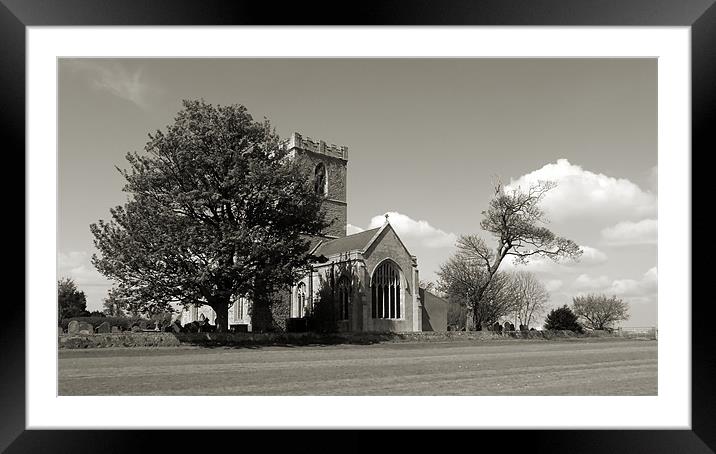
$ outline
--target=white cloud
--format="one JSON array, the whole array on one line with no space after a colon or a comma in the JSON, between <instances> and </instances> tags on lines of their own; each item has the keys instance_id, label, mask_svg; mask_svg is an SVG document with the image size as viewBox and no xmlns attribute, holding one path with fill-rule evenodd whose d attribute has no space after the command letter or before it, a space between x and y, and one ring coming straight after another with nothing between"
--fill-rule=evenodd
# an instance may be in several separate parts
<instances>
[{"instance_id":1,"label":"white cloud","mask_svg":"<svg viewBox=\"0 0 716 454\"><path fill-rule=\"evenodd\" d=\"M90 261L92 255L85 251L72 251L67 253L61 252L58 253L58 274L57 279L68 277L73 279L79 290L85 293L87 300L87 308L89 311L98 310L102 310L103 298L107 296L107 292L111 287L111 282L98 272Z\"/></svg>"},{"instance_id":2,"label":"white cloud","mask_svg":"<svg viewBox=\"0 0 716 454\"><path fill-rule=\"evenodd\" d=\"M610 287L610 292L620 296L642 296L655 294L657 292L658 282L658 277L657 268L653 267L646 272L640 280L625 279L621 280L615 280Z\"/></svg>"},{"instance_id":3,"label":"white cloud","mask_svg":"<svg viewBox=\"0 0 716 454\"><path fill-rule=\"evenodd\" d=\"M586 266L592 266L601 264L606 262L608 259L607 255L603 252L595 248L585 245L580 247L582 251L582 255L580 256L579 263Z\"/></svg>"},{"instance_id":4,"label":"white cloud","mask_svg":"<svg viewBox=\"0 0 716 454\"><path fill-rule=\"evenodd\" d=\"M76 68L89 74L92 85L95 89L105 91L119 98L129 101L142 108L147 108L147 98L150 93L150 88L143 76L141 68L130 70L120 63L102 63L91 60L82 59L76 61Z\"/></svg>"},{"instance_id":5,"label":"white cloud","mask_svg":"<svg viewBox=\"0 0 716 454\"><path fill-rule=\"evenodd\" d=\"M457 234L446 232L434 227L424 220L415 220L408 216L397 212L389 212L389 221L391 225L403 240L411 243L419 243L424 246L430 248L453 248L457 240ZM374 228L382 226L386 220L383 214L372 217L369 228Z\"/></svg>"},{"instance_id":6,"label":"white cloud","mask_svg":"<svg viewBox=\"0 0 716 454\"><path fill-rule=\"evenodd\" d=\"M538 256L530 257L526 264L515 264L515 260L514 256L508 256L504 263L507 268L518 269L523 269L534 272L553 273L559 273L574 269L597 266L605 263L608 259L607 255L599 249L584 245L579 247L583 252L578 260L562 259L557 262L549 258Z\"/></svg>"},{"instance_id":7,"label":"white cloud","mask_svg":"<svg viewBox=\"0 0 716 454\"><path fill-rule=\"evenodd\" d=\"M608 244L617 245L648 244L656 244L658 236L657 220L653 219L645 219L637 222L625 221L604 229L601 232L603 238Z\"/></svg>"},{"instance_id":8,"label":"white cloud","mask_svg":"<svg viewBox=\"0 0 716 454\"><path fill-rule=\"evenodd\" d=\"M66 277L72 278L79 287L86 286L103 286L107 285L108 281L104 276L99 273L90 261L91 256L88 252L82 251L73 251L68 253L58 252L58 279Z\"/></svg>"},{"instance_id":9,"label":"white cloud","mask_svg":"<svg viewBox=\"0 0 716 454\"><path fill-rule=\"evenodd\" d=\"M553 280L549 280L544 283L545 287L548 292L554 292L560 289L563 285L563 281L558 279L551 279Z\"/></svg>"},{"instance_id":10,"label":"white cloud","mask_svg":"<svg viewBox=\"0 0 716 454\"><path fill-rule=\"evenodd\" d=\"M356 226L349 223L347 225L346 232L347 230L347 235L351 235L354 234L359 233L365 230L357 226Z\"/></svg>"},{"instance_id":11,"label":"white cloud","mask_svg":"<svg viewBox=\"0 0 716 454\"><path fill-rule=\"evenodd\" d=\"M649 176L649 180L650 188L656 193L658 193L658 166L654 166L650 171Z\"/></svg>"},{"instance_id":12,"label":"white cloud","mask_svg":"<svg viewBox=\"0 0 716 454\"><path fill-rule=\"evenodd\" d=\"M596 277L592 277L586 274L581 274L575 279L574 283L574 287L578 289L594 289L603 288L609 285L610 281L608 277L604 275Z\"/></svg>"},{"instance_id":13,"label":"white cloud","mask_svg":"<svg viewBox=\"0 0 716 454\"><path fill-rule=\"evenodd\" d=\"M582 219L617 220L640 218L655 215L657 208L657 196L651 192L645 191L629 180L595 173L572 164L566 159L560 159L555 163L549 163L539 169L513 180L506 187L509 191L519 187L525 189L541 180L549 180L557 183L557 187L549 191L542 201L541 205L551 219L558 221L574 218Z\"/></svg>"},{"instance_id":14,"label":"white cloud","mask_svg":"<svg viewBox=\"0 0 716 454\"><path fill-rule=\"evenodd\" d=\"M656 295L658 286L658 277L657 268L653 267L644 273L640 279L623 279L611 280L606 276L593 277L586 274L579 275L573 285L575 289L584 290L584 293L604 293L610 295L614 294L620 297L628 297L632 301L646 301L650 300Z\"/></svg>"},{"instance_id":15,"label":"white cloud","mask_svg":"<svg viewBox=\"0 0 716 454\"><path fill-rule=\"evenodd\" d=\"M88 253L83 251L73 251L68 253L64 253L60 252L58 255L58 266L62 269L69 269L74 268L80 266L86 262L88 258Z\"/></svg>"}]
</instances>

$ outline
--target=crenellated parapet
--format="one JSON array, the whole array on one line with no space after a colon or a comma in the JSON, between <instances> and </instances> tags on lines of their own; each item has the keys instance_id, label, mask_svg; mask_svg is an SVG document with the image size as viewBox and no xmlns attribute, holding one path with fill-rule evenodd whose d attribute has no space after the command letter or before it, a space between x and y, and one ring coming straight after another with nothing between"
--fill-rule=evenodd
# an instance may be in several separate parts
<instances>
[{"instance_id":1,"label":"crenellated parapet","mask_svg":"<svg viewBox=\"0 0 716 454\"><path fill-rule=\"evenodd\" d=\"M289 138L281 142L280 145L285 150L300 149L339 158L346 160L348 159L348 147L331 144L327 144L324 140L316 139L306 136L304 136L297 132L293 132Z\"/></svg>"}]
</instances>

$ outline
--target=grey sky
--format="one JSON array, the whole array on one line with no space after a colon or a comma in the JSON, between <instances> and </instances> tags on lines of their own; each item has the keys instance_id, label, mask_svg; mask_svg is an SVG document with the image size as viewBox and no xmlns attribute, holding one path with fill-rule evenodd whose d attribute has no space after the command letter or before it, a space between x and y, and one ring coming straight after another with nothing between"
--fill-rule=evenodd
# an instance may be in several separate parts
<instances>
[{"instance_id":1,"label":"grey sky","mask_svg":"<svg viewBox=\"0 0 716 454\"><path fill-rule=\"evenodd\" d=\"M94 250L88 224L109 217L109 208L123 202L122 181L114 166L124 167L126 151L141 150L149 132L170 124L183 98L200 98L215 104L243 103L255 118L268 117L283 138L293 131L349 147L348 222L356 228L369 228L371 219L389 211L407 246L417 255L422 277L433 281L438 266L452 251L451 244L458 234L479 232L480 211L486 208L494 175L509 183L538 170L518 182L547 177L560 181L560 186L546 203L554 231L590 248L580 264L555 266L541 262L529 266L552 288L552 305L568 304L575 293L597 290L620 294L632 304L632 319L624 325L643 326L656 324L656 266L657 60L653 59L100 59L59 60L59 246L60 274L73 276L88 295L89 308L98 309L109 285L92 268L88 258Z\"/></svg>"}]
</instances>

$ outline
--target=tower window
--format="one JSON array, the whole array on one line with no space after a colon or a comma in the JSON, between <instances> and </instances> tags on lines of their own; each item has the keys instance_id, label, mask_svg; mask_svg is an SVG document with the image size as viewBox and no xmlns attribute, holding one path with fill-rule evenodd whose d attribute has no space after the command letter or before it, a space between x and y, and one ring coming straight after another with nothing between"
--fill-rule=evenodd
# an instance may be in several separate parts
<instances>
[{"instance_id":1,"label":"tower window","mask_svg":"<svg viewBox=\"0 0 716 454\"><path fill-rule=\"evenodd\" d=\"M316 167L315 170L314 189L316 193L320 195L325 196L327 192L327 187L326 168L323 163L319 163Z\"/></svg>"}]
</instances>

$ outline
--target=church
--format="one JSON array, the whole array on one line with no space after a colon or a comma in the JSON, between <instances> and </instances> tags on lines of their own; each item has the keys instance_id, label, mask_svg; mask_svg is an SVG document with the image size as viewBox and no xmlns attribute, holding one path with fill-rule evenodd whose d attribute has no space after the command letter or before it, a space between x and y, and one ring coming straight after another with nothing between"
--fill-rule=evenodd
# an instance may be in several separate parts
<instances>
[{"instance_id":1,"label":"church","mask_svg":"<svg viewBox=\"0 0 716 454\"><path fill-rule=\"evenodd\" d=\"M331 224L321 236L311 238L311 253L317 260L305 274L282 299L286 322L302 321L325 292L329 292L334 306L331 312L338 330L342 332L411 332L447 330L447 301L420 287L417 256L412 255L391 225L388 215L382 227L347 235L347 199L348 147L331 145L322 140L315 140L295 132L280 145L288 152L288 158L306 161L313 170L315 190L324 197L323 207ZM251 302L245 298L238 298L229 310L229 325L235 330L252 331ZM213 325L215 315L209 306L188 307L181 314L181 323L186 324L204 317ZM288 323L289 328L298 324Z\"/></svg>"}]
</instances>

